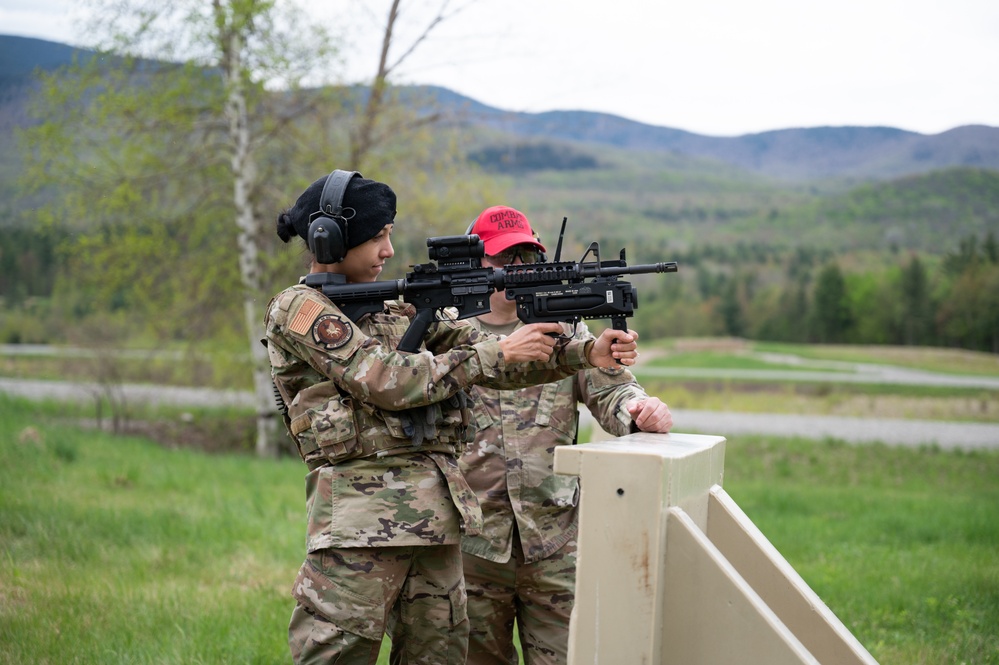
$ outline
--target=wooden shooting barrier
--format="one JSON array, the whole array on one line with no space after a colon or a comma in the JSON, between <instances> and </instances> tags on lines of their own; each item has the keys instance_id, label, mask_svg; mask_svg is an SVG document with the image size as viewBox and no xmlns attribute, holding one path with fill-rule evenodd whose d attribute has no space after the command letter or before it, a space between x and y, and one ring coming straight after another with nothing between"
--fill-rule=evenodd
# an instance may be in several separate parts
<instances>
[{"instance_id":1,"label":"wooden shooting barrier","mask_svg":"<svg viewBox=\"0 0 999 665\"><path fill-rule=\"evenodd\" d=\"M794 664L877 665L875 660L784 559L722 488L725 438L716 436L638 433L608 441L556 448L555 472L581 477L576 600L570 623L569 665L595 664L702 665L773 665Z\"/></svg>"}]
</instances>

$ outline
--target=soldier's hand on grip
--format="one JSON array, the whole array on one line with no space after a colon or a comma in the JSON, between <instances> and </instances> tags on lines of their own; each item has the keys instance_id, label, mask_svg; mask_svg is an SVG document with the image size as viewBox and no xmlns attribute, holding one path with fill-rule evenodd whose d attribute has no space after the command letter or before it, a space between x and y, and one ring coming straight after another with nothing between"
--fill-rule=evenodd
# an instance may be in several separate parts
<instances>
[{"instance_id":1,"label":"soldier's hand on grip","mask_svg":"<svg viewBox=\"0 0 999 665\"><path fill-rule=\"evenodd\" d=\"M596 340L590 352L588 360L593 366L611 368L621 365L634 365L638 355L637 346L638 333L633 330L626 332L613 329L605 329Z\"/></svg>"},{"instance_id":2,"label":"soldier's hand on grip","mask_svg":"<svg viewBox=\"0 0 999 665\"><path fill-rule=\"evenodd\" d=\"M556 335L563 331L560 323L551 323L526 324L499 342L506 362L517 362L548 361L557 342Z\"/></svg>"}]
</instances>

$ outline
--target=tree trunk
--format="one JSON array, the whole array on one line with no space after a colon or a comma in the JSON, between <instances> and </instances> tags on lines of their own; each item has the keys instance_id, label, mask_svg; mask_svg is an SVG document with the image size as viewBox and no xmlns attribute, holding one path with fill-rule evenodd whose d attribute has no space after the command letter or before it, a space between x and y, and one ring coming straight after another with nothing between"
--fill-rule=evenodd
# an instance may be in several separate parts
<instances>
[{"instance_id":1,"label":"tree trunk","mask_svg":"<svg viewBox=\"0 0 999 665\"><path fill-rule=\"evenodd\" d=\"M351 136L350 147L349 164L354 168L361 168L362 162L374 143L374 134L375 126L380 116L386 90L388 84L387 79L389 72L388 57L393 38L393 33L395 22L398 17L400 0L393 0L383 36L377 72L371 85L365 109L360 119L360 125L356 132Z\"/></svg>"},{"instance_id":2,"label":"tree trunk","mask_svg":"<svg viewBox=\"0 0 999 665\"><path fill-rule=\"evenodd\" d=\"M257 425L256 453L263 457L276 457L278 453L278 423L266 350L260 342L263 313L258 240L259 224L251 194L256 180L256 170L252 154L252 138L242 73L242 38L234 29L226 38L224 71L226 79L226 112L232 149L232 166L234 189L235 222L238 229L237 239L245 321L253 369L255 405Z\"/></svg>"}]
</instances>

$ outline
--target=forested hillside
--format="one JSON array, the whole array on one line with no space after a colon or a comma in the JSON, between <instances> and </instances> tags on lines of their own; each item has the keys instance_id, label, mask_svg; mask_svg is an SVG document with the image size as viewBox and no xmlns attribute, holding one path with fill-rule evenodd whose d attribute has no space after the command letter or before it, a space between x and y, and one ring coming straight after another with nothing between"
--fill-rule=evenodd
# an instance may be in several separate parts
<instances>
[{"instance_id":1,"label":"forested hillside","mask_svg":"<svg viewBox=\"0 0 999 665\"><path fill-rule=\"evenodd\" d=\"M626 247L629 262L680 261L678 275L635 277L642 296L635 324L648 335L733 335L780 340L951 345L999 352L999 266L995 238L999 224L999 128L967 127L928 137L890 128L799 128L722 140L591 113L511 114L440 89L398 88L391 92L432 131L380 153L367 175L387 178L401 192L397 258L386 277L402 276L408 264L426 261L423 237L458 232L485 206L503 202L524 209L551 247L563 215L570 219L563 258L578 258L591 241L599 241L606 258ZM107 164L132 162L147 170L148 192L115 201L120 212L104 211L102 219L60 212L64 193L81 186L75 173L46 173L37 189L23 179L47 149L45 132L25 132L37 122L28 94L37 89L29 72L67 63L75 52L64 46L0 36L0 126L0 190L3 194L0 242L0 342L68 342L66 306L72 321L144 321L128 344L164 338L172 343L232 343L238 307L223 296L235 286L223 247L204 242L224 205L202 192L204 181L192 172L161 170L155 142L135 145L89 137ZM325 120L320 113L286 124L287 143L267 154L266 164L283 178L267 191L275 214L311 173L290 173L285 164ZM366 99L366 89L307 91L336 101L344 119ZM324 137L330 147L314 157L319 169L344 166L345 140L334 131ZM266 240L275 257L274 285L294 279L293 250ZM95 202L112 194L100 187L75 193ZM426 156L432 153L456 160L443 170ZM170 271L158 260L172 255L186 267ZM185 319L197 330L197 339L185 339ZM401 168L406 149L413 168Z\"/></svg>"},{"instance_id":2,"label":"forested hillside","mask_svg":"<svg viewBox=\"0 0 999 665\"><path fill-rule=\"evenodd\" d=\"M999 171L963 167L910 176L891 181L865 184L838 196L823 197L810 204L784 211L769 222L787 222L789 228L799 228L804 235L811 229L829 228L831 235L851 236L850 244L856 247L872 247L880 245L890 249L916 249L932 253L954 249L955 238L967 235L984 236L987 232L999 230Z\"/></svg>"},{"instance_id":3,"label":"forested hillside","mask_svg":"<svg viewBox=\"0 0 999 665\"><path fill-rule=\"evenodd\" d=\"M679 261L678 275L633 278L641 287L639 330L656 338L666 336L727 335L800 342L812 341L957 346L999 353L999 205L999 171L961 168L864 185L841 193L819 194L748 179L716 181L704 174L651 172L620 167L572 173L534 173L516 178L510 200L537 219L549 244L563 214L570 218L567 245L571 257L577 258L590 240L601 240L606 255L626 246L631 262Z\"/></svg>"}]
</instances>

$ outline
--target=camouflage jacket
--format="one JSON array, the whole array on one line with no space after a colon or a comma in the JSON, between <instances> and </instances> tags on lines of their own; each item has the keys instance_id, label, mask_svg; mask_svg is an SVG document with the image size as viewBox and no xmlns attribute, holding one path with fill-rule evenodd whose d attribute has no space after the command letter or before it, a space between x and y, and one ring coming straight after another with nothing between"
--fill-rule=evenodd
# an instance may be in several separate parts
<instances>
[{"instance_id":1,"label":"camouflage jacket","mask_svg":"<svg viewBox=\"0 0 999 665\"><path fill-rule=\"evenodd\" d=\"M632 419L626 408L628 400L646 398L646 394L627 369L598 369L594 368L552 383L515 390L500 390L483 386L473 387L475 439L458 461L462 472L479 499L485 522L481 534L467 534L462 540L462 551L503 564L510 559L515 524L517 528L526 562L534 561L551 555L577 534L578 478L571 476L556 475L553 471L555 446L574 444L578 422L577 403L585 404L606 432L618 436L632 432ZM579 325L575 335L580 339L593 339L583 323Z\"/></svg>"},{"instance_id":2,"label":"camouflage jacket","mask_svg":"<svg viewBox=\"0 0 999 665\"><path fill-rule=\"evenodd\" d=\"M464 389L478 382L501 388L520 387L563 378L587 367L588 344L573 341L563 346L550 362L505 365L497 337L479 331L464 321L444 320L431 325L425 340L426 351L410 354L394 351L416 310L411 306L389 302L381 313L366 315L355 325L318 290L300 284L280 292L269 304L265 318L265 336L274 382L288 408L286 424L310 470L306 480L309 552L328 547L354 547L452 544L459 542L460 532L477 533L481 526L481 514L475 496L461 476L455 455L464 447L469 421ZM421 420L429 436L418 442L410 435Z\"/></svg>"}]
</instances>

